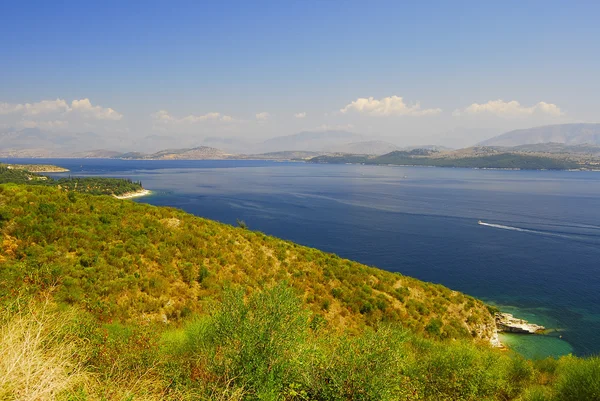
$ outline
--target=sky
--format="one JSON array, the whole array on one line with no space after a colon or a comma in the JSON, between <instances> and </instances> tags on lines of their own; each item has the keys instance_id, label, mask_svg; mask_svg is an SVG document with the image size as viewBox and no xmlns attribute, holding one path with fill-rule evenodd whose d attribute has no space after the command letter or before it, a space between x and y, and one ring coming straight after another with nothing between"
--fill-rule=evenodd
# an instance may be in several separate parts
<instances>
[{"instance_id":1,"label":"sky","mask_svg":"<svg viewBox=\"0 0 600 401\"><path fill-rule=\"evenodd\" d=\"M331 1L104 1L100 2L62 1L0 1L0 131L36 127L49 132L93 132L125 147L142 139L159 137L176 145L182 139L216 137L253 141L305 131L345 130L376 138L386 138L400 146L435 144L457 147L468 146L511 129L570 122L597 122L600 105L600 39L600 1L418 1Z\"/></svg>"}]
</instances>

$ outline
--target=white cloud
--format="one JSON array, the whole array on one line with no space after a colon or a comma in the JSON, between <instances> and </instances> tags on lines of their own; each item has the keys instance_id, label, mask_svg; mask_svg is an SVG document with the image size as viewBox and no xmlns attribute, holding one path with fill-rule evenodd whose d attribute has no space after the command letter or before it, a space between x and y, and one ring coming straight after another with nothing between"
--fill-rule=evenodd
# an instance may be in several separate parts
<instances>
[{"instance_id":1,"label":"white cloud","mask_svg":"<svg viewBox=\"0 0 600 401\"><path fill-rule=\"evenodd\" d=\"M515 100L507 102L500 99L481 104L474 103L462 110L457 110L453 112L454 116L485 114L490 114L502 117L512 118L530 116L536 114L544 114L557 117L564 114L557 105L544 102L540 102L530 107L525 107Z\"/></svg>"},{"instance_id":2,"label":"white cloud","mask_svg":"<svg viewBox=\"0 0 600 401\"><path fill-rule=\"evenodd\" d=\"M42 114L61 113L69 111L69 105L65 100L59 99L54 100L45 100L35 103L16 104L4 103L0 103L0 115L19 114L30 116L34 116Z\"/></svg>"},{"instance_id":3,"label":"white cloud","mask_svg":"<svg viewBox=\"0 0 600 401\"><path fill-rule=\"evenodd\" d=\"M0 103L0 124L7 125L20 129L27 128L37 128L47 131L60 131L97 130L109 132L119 127L117 122L123 119L123 115L111 108L95 105L87 98L73 100L69 102L64 99L58 98L29 103ZM100 124L91 126L91 122Z\"/></svg>"},{"instance_id":4,"label":"white cloud","mask_svg":"<svg viewBox=\"0 0 600 401\"><path fill-rule=\"evenodd\" d=\"M394 115L401 116L417 116L434 115L440 113L442 110L438 108L434 109L422 109L418 102L411 106L406 104L401 96L390 96L379 100L372 97L366 98L359 98L340 109L340 112L344 114L352 111L373 116L390 116Z\"/></svg>"},{"instance_id":5,"label":"white cloud","mask_svg":"<svg viewBox=\"0 0 600 401\"><path fill-rule=\"evenodd\" d=\"M111 108L107 108L92 105L88 97L80 100L73 100L70 105L64 99L44 100L34 103L15 104L5 103L0 103L0 115L9 115L13 114L35 118L39 116L51 114L65 116L66 114L77 115L86 118L90 118L100 120L120 120L124 116Z\"/></svg>"},{"instance_id":6,"label":"white cloud","mask_svg":"<svg viewBox=\"0 0 600 401\"><path fill-rule=\"evenodd\" d=\"M300 119L302 119L306 117L307 113L305 112L294 113L295 118Z\"/></svg>"},{"instance_id":7,"label":"white cloud","mask_svg":"<svg viewBox=\"0 0 600 401\"><path fill-rule=\"evenodd\" d=\"M69 112L79 113L86 117L93 118L99 120L122 120L123 115L117 112L111 108L106 108L99 106L93 106L88 98L78 100L73 100Z\"/></svg>"},{"instance_id":8,"label":"white cloud","mask_svg":"<svg viewBox=\"0 0 600 401\"><path fill-rule=\"evenodd\" d=\"M230 122L234 119L230 116L226 115L216 112L212 112L202 115L190 115L181 118L177 118L171 115L167 110L161 110L151 115L155 123L166 124L192 124L204 122L208 121L225 122Z\"/></svg>"},{"instance_id":9,"label":"white cloud","mask_svg":"<svg viewBox=\"0 0 600 401\"><path fill-rule=\"evenodd\" d=\"M261 121L265 121L269 119L270 118L270 114L267 112L260 112L255 115L256 119L256 120Z\"/></svg>"}]
</instances>

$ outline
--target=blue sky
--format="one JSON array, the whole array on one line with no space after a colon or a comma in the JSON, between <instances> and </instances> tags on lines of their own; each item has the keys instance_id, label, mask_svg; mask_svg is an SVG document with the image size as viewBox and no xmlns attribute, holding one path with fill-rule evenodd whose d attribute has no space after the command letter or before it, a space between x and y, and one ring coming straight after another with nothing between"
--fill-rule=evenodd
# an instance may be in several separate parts
<instances>
[{"instance_id":1,"label":"blue sky","mask_svg":"<svg viewBox=\"0 0 600 401\"><path fill-rule=\"evenodd\" d=\"M38 126L43 129L92 130L111 137L159 135L231 136L261 138L309 130L337 128L392 138L400 145L436 141L464 146L497 131L550 123L596 120L599 107L600 15L600 2L507 1L499 2L302 1L138 2L3 2L0 6L0 105L0 127ZM63 100L53 111L37 112L39 102ZM71 102L89 98L89 103L76 109Z\"/></svg>"}]
</instances>

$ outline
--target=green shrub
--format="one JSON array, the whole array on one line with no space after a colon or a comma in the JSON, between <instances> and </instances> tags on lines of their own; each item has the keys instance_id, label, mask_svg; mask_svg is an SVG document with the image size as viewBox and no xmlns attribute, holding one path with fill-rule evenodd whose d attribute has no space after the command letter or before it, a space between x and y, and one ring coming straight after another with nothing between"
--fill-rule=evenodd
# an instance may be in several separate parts
<instances>
[{"instance_id":1,"label":"green shrub","mask_svg":"<svg viewBox=\"0 0 600 401\"><path fill-rule=\"evenodd\" d=\"M231 384L257 399L276 399L287 388L301 380L300 370L309 328L309 314L302 309L300 301L293 291L284 285L279 285L265 291L256 293L246 301L241 291L230 291L225 294L223 302L210 319L203 319L185 327L185 342L181 345L179 354L196 361L194 370L204 372L202 376L212 382L209 386L220 388Z\"/></svg>"},{"instance_id":2,"label":"green shrub","mask_svg":"<svg viewBox=\"0 0 600 401\"><path fill-rule=\"evenodd\" d=\"M328 338L322 338L320 360L312 373L312 376L308 390L309 399L334 401L351 400L395 400L405 398L406 392L402 385L403 379L401 373L404 357L404 351L402 346L407 337L406 332L401 329L384 326L377 329L368 329L360 336L344 336L335 340Z\"/></svg>"},{"instance_id":3,"label":"green shrub","mask_svg":"<svg viewBox=\"0 0 600 401\"><path fill-rule=\"evenodd\" d=\"M561 358L557 371L558 377L555 388L554 400L569 401L590 400L600 400L600 357L591 357L587 359L580 359L570 356Z\"/></svg>"}]
</instances>

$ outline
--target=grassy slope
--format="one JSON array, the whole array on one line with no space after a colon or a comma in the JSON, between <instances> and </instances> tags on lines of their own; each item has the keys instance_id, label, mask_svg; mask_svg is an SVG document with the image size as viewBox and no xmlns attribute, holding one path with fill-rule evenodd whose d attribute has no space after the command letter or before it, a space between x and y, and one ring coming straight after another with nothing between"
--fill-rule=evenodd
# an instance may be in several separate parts
<instances>
[{"instance_id":1,"label":"grassy slope","mask_svg":"<svg viewBox=\"0 0 600 401\"><path fill-rule=\"evenodd\" d=\"M0 298L14 297L17 292L32 292L56 284L55 297L61 302L83 306L101 319L175 321L194 312L203 312L211 302L219 299L224 288L238 286L250 292L286 279L301 295L306 305L336 326L355 329L380 321L399 321L412 330L444 338L490 338L493 325L491 314L480 301L443 287L370 267L313 249L254 232L195 217L178 210L79 194L75 197L57 189L32 186L2 185L0 189L0 234L3 238L0 253L3 268L0 272Z\"/></svg>"}]
</instances>

